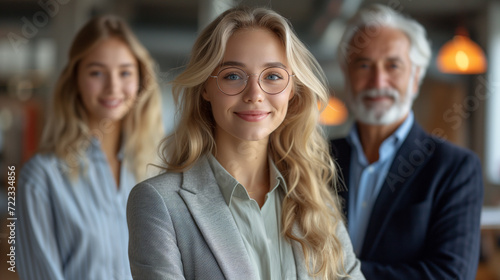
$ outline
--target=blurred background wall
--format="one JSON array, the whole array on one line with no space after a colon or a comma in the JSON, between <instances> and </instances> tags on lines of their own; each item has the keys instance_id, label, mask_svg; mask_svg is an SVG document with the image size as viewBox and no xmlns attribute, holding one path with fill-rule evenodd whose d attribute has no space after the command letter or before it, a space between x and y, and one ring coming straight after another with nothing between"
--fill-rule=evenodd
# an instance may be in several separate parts
<instances>
[{"instance_id":1,"label":"blurred background wall","mask_svg":"<svg viewBox=\"0 0 500 280\"><path fill-rule=\"evenodd\" d=\"M500 69L500 2L491 0L450 0L446 1L424 0L308 0L258 0L254 1L234 0L0 0L0 180L6 185L7 166L15 166L18 172L23 164L36 150L55 82L65 63L69 46L77 30L92 16L105 13L117 14L128 20L135 32L157 62L157 69L163 93L163 122L168 133L175 125L175 108L168 83L179 73L187 62L189 52L199 30L221 12L236 4L244 4L271 7L290 20L298 35L306 44L321 64L327 75L331 91L333 112L329 125L324 125L325 132L330 138L346 135L352 123L344 104L345 99L343 78L335 54L346 21L360 7L373 3L386 4L422 23L432 44L433 58L414 108L416 117L426 130L477 153L482 162L485 182L485 210L493 210L500 205ZM481 74L463 75L441 73L436 66L436 56L442 45L453 38L458 27L466 28L470 36L485 52L488 64L487 72ZM0 188L0 214L8 207L4 188ZM0 278L15 277L9 274L2 276L5 270L3 260L0 265ZM0 235L0 248L6 243L6 234ZM489 237L492 241L485 246L489 248L499 241L493 237Z\"/></svg>"}]
</instances>

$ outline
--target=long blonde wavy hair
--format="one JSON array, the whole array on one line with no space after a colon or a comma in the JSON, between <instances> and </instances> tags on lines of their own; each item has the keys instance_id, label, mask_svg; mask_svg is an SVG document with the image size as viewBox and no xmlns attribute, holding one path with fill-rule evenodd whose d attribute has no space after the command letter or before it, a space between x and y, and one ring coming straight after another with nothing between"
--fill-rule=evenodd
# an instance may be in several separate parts
<instances>
[{"instance_id":1,"label":"long blonde wavy hair","mask_svg":"<svg viewBox=\"0 0 500 280\"><path fill-rule=\"evenodd\" d=\"M260 28L270 30L279 37L285 46L287 59L294 74L294 97L290 100L287 114L283 123L271 134L268 150L276 165L286 180L288 191L283 203L282 212L282 226L284 236L289 240L295 240L301 244L309 273L314 276L324 279L334 279L345 274L343 263L343 251L339 240L336 235L337 226L342 219L336 196L330 191L331 182L336 180L336 170L329 154L328 146L318 122L320 112L317 103L326 104L328 97L325 75L312 55L296 36L287 20L272 10L261 8L251 8L237 7L223 13L203 30L194 44L189 62L185 70L173 82L174 99L179 108L179 122L175 131L163 140L161 148L161 156L167 170L173 172L181 172L188 169L202 156L212 152L215 148L214 133L215 124L209 103L203 100L202 93L206 82L210 74L222 61L228 39L237 30L248 28ZM300 234L293 230L295 224L300 228Z\"/></svg>"},{"instance_id":2,"label":"long blonde wavy hair","mask_svg":"<svg viewBox=\"0 0 500 280\"><path fill-rule=\"evenodd\" d=\"M112 15L104 15L92 19L83 26L73 41L69 53L68 62L58 80L53 98L52 109L42 135L40 146L40 153L53 153L64 161L70 169L73 178L78 177L87 161L85 153L93 138L105 137L106 129L106 120L102 120L100 127L91 131L88 125L88 115L80 97L77 80L79 64L86 55L91 52L96 45L107 38L118 38L127 45L137 60L139 73L139 91L134 104L122 121L122 137L124 145L124 163L134 174L137 180L145 179L147 164L153 162L156 153L155 148L164 135L161 114L160 92L154 69L154 63L148 52L141 44L124 21L120 18Z\"/></svg>"}]
</instances>

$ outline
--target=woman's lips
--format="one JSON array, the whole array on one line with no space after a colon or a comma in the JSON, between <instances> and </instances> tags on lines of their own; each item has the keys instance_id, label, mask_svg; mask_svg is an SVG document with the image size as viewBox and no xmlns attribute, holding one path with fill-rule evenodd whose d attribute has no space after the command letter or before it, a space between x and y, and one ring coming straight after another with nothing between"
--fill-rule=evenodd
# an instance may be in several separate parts
<instances>
[{"instance_id":1,"label":"woman's lips","mask_svg":"<svg viewBox=\"0 0 500 280\"><path fill-rule=\"evenodd\" d=\"M242 112L235 112L236 115L242 119L249 122L257 122L262 120L266 118L270 113L271 112L259 111L244 111Z\"/></svg>"},{"instance_id":2,"label":"woman's lips","mask_svg":"<svg viewBox=\"0 0 500 280\"><path fill-rule=\"evenodd\" d=\"M107 108L115 108L119 106L122 102L122 101L118 99L115 99L111 100L101 100L99 101L101 105Z\"/></svg>"}]
</instances>

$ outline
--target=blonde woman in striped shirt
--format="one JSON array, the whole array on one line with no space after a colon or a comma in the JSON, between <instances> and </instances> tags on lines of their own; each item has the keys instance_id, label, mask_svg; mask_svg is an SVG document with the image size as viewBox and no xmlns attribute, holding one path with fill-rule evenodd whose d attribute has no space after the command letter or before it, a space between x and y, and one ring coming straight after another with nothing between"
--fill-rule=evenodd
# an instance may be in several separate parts
<instances>
[{"instance_id":1,"label":"blonde woman in striped shirt","mask_svg":"<svg viewBox=\"0 0 500 280\"><path fill-rule=\"evenodd\" d=\"M146 165L154 160L155 147L162 136L162 131L159 88L156 81L151 58L123 20L114 16L102 16L90 20L79 32L73 42L69 54L69 60L59 79L53 98L52 114L47 122L40 146L40 152L27 162L21 171L18 188L18 270L22 279L72 280L103 279L132 279L127 255L128 235L125 213L128 195L133 185L146 177Z\"/></svg>"}]
</instances>

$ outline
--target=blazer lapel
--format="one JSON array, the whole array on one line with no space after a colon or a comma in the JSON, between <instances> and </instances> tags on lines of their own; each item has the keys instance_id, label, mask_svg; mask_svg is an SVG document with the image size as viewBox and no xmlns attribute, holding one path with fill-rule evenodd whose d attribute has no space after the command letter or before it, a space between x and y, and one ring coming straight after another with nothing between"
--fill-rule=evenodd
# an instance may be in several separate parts
<instances>
[{"instance_id":1,"label":"blazer lapel","mask_svg":"<svg viewBox=\"0 0 500 280\"><path fill-rule=\"evenodd\" d=\"M291 243L295 261L296 272L297 274L297 279L301 280L302 279L310 279L310 277L307 270L305 262L304 254L301 246L299 242L293 241ZM297 224L294 224L292 230L294 235L299 236L301 235Z\"/></svg>"},{"instance_id":2,"label":"blazer lapel","mask_svg":"<svg viewBox=\"0 0 500 280\"><path fill-rule=\"evenodd\" d=\"M180 194L183 198L202 234L205 240L215 257L222 271L227 279L239 279L243 275L248 276L248 279L257 279L253 269L239 232L228 207L220 191L207 159L203 157L196 165L184 173L183 178L183 185Z\"/></svg>"},{"instance_id":3,"label":"blazer lapel","mask_svg":"<svg viewBox=\"0 0 500 280\"><path fill-rule=\"evenodd\" d=\"M416 177L420 170L429 159L430 153L421 152L418 156L422 155L417 163L412 159L420 148L417 144L417 141L423 142L427 135L415 122L407 137L397 153L395 157L373 207L366 233L360 257L366 257L372 254L384 232L387 224L391 218L396 206L398 204L405 187L407 187Z\"/></svg>"}]
</instances>

